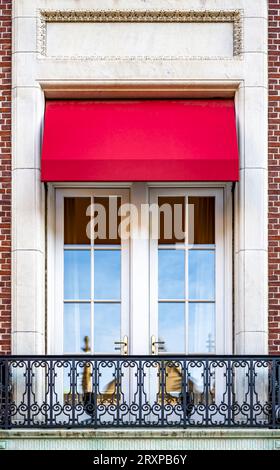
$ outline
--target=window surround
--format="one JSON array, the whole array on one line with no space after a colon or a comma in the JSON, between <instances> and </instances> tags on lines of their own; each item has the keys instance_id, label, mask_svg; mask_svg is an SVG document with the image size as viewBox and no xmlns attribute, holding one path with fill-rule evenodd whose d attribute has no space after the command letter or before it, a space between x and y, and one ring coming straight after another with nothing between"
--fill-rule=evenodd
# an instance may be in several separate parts
<instances>
[{"instance_id":1,"label":"window surround","mask_svg":"<svg viewBox=\"0 0 280 470\"><path fill-rule=\"evenodd\" d=\"M47 218L51 219L51 214L46 214L45 191L40 179L40 154L44 115L44 102L46 97L59 99L108 98L170 98L235 97L240 156L240 180L235 189L235 238L234 254L235 354L268 354L268 313L267 182L267 52L267 5L265 1L251 2L240 0L244 15L243 30L244 40L243 55L240 60L216 61L181 61L179 57L173 61L115 61L105 62L87 61L39 60L34 47L38 10L46 1L38 0L38 2L15 2L13 54L13 108L12 131L13 140L12 219L12 354L45 354L45 312L52 304L47 305L45 281L47 250L51 249L50 240L46 246L45 223ZM76 0L67 0L68 8L74 11L76 7ZM191 2L182 0L180 10L188 10ZM200 9L200 0L192 0L192 10ZM236 8L235 0L228 0L227 8ZM217 8L223 7L223 0L217 0ZM23 65L26 73L22 74L16 73ZM123 0L128 6L132 8L131 1ZM24 51L20 39L25 38ZM232 280L226 288L231 289ZM232 249L232 239L228 242ZM70 187L79 187L72 183ZM26 35L27 29L31 34Z\"/></svg>"}]
</instances>

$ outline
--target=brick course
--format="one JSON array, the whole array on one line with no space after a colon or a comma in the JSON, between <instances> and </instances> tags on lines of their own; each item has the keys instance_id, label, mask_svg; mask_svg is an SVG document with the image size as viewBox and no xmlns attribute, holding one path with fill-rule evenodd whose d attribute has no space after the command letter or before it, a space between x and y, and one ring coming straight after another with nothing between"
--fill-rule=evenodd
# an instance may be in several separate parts
<instances>
[{"instance_id":1,"label":"brick course","mask_svg":"<svg viewBox=\"0 0 280 470\"><path fill-rule=\"evenodd\" d=\"M8 354L11 349L11 60L12 38L12 0L0 0L0 354Z\"/></svg>"}]
</instances>

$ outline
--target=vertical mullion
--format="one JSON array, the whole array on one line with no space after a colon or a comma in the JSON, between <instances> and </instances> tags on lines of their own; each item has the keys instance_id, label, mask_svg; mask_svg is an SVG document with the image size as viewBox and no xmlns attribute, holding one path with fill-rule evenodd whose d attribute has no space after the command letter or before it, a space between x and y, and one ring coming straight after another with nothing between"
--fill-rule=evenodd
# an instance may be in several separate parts
<instances>
[{"instance_id":1,"label":"vertical mullion","mask_svg":"<svg viewBox=\"0 0 280 470\"><path fill-rule=\"evenodd\" d=\"M91 291L90 306L91 328L91 333L90 331L91 339L90 343L91 347L91 351L92 355L95 351L94 336L94 225L92 221L94 214L94 208L93 206L94 202L94 198L95 197L91 196L91 213L90 234L91 238L90 242L91 264Z\"/></svg>"},{"instance_id":2,"label":"vertical mullion","mask_svg":"<svg viewBox=\"0 0 280 470\"><path fill-rule=\"evenodd\" d=\"M60 314L59 319L58 330L60 330L59 341L59 353L64 353L64 333L65 323L64 319L65 309L65 302L64 304L65 297L64 290L65 282L64 277L65 279L64 250L65 245L64 232L65 208L64 200L65 200L63 195L56 192L56 211L57 209L56 218L56 228L57 232L58 240L55 240L55 255L58 262L55 271L58 269L60 276L58 277L59 285L58 293L59 293L58 300L56 296L56 298ZM55 319L53 322L53 327L55 327ZM55 346L55 350L57 354L57 350ZM55 275L56 278L56 272Z\"/></svg>"},{"instance_id":3,"label":"vertical mullion","mask_svg":"<svg viewBox=\"0 0 280 470\"><path fill-rule=\"evenodd\" d=\"M188 277L188 267L189 259L188 236L188 221L189 223L188 217L189 213L188 208L188 194L186 194L185 197L185 225L184 229L185 233L185 239L184 243L185 247L184 251L185 257L185 312L185 353L188 354L189 352L189 343L188 339L189 329L189 300Z\"/></svg>"},{"instance_id":4,"label":"vertical mullion","mask_svg":"<svg viewBox=\"0 0 280 470\"><path fill-rule=\"evenodd\" d=\"M215 334L214 353L217 354L217 348L218 330L217 325L218 327L217 314L217 281L217 236L218 230L217 226L218 222L218 216L220 217L219 211L217 209L217 196L215 196L214 213L214 219L215 223L214 230L214 280L214 330ZM224 311L223 313L223 317L225 315ZM210 346L211 348L211 343Z\"/></svg>"},{"instance_id":5,"label":"vertical mullion","mask_svg":"<svg viewBox=\"0 0 280 470\"><path fill-rule=\"evenodd\" d=\"M229 344L228 343L227 330L226 326L231 328L229 320L227 317L227 309L225 303L226 272L225 259L225 249L224 208L224 198L223 194L217 192L215 196L215 265L215 326L215 354L218 354L232 352Z\"/></svg>"},{"instance_id":6,"label":"vertical mullion","mask_svg":"<svg viewBox=\"0 0 280 470\"><path fill-rule=\"evenodd\" d=\"M124 276L125 271L124 266L124 250L123 252L124 244L123 238L124 237L120 236L120 338L120 342L126 333L128 337L128 349L130 345L129 329L127 329L127 322L126 313L124 310L125 305L123 301L123 296L125 287ZM117 233L119 229L118 222L118 212L117 214ZM120 203L121 206L123 202L122 195L121 197L121 205ZM117 212L118 210L118 197L117 199ZM109 221L110 219L110 214L109 216ZM128 355L129 353L129 348L128 350ZM110 206L109 204L109 208L110 210Z\"/></svg>"}]
</instances>

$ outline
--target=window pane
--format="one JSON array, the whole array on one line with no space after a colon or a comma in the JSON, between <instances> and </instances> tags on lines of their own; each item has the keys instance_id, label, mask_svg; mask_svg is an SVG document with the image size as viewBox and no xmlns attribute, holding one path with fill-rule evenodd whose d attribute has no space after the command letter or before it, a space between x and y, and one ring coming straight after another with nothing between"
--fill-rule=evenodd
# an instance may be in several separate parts
<instances>
[{"instance_id":1,"label":"window pane","mask_svg":"<svg viewBox=\"0 0 280 470\"><path fill-rule=\"evenodd\" d=\"M118 250L96 250L94 253L94 298L97 299L115 300L119 300L121 296L121 252Z\"/></svg>"},{"instance_id":2,"label":"window pane","mask_svg":"<svg viewBox=\"0 0 280 470\"><path fill-rule=\"evenodd\" d=\"M189 207L188 208L189 219L188 232L188 237L189 244L215 244L215 197L188 197L188 203Z\"/></svg>"},{"instance_id":3,"label":"window pane","mask_svg":"<svg viewBox=\"0 0 280 470\"><path fill-rule=\"evenodd\" d=\"M68 299L75 300L89 300L91 296L90 291L91 276L91 272L90 251L86 250L64 250L64 297L67 301Z\"/></svg>"},{"instance_id":4,"label":"window pane","mask_svg":"<svg viewBox=\"0 0 280 470\"><path fill-rule=\"evenodd\" d=\"M95 352L100 353L116 353L114 341L120 341L120 304L100 303L95 303L94 308L94 348Z\"/></svg>"},{"instance_id":5,"label":"window pane","mask_svg":"<svg viewBox=\"0 0 280 470\"><path fill-rule=\"evenodd\" d=\"M64 244L90 244L90 240L87 236L86 231L87 225L90 221L90 216L86 216L87 209L91 203L91 198L82 198L78 197L76 198L64 198Z\"/></svg>"},{"instance_id":6,"label":"window pane","mask_svg":"<svg viewBox=\"0 0 280 470\"><path fill-rule=\"evenodd\" d=\"M164 341L164 344L159 346L162 346L162 352L175 353L185 353L185 303L159 303L158 320L158 333L159 341Z\"/></svg>"},{"instance_id":7,"label":"window pane","mask_svg":"<svg viewBox=\"0 0 280 470\"><path fill-rule=\"evenodd\" d=\"M122 242L119 236L119 225L121 222L121 218L118 214L119 209L121 204L121 197L110 196L112 197L94 197L94 215L95 219L94 228L95 238L94 243L97 245L118 245Z\"/></svg>"},{"instance_id":8,"label":"window pane","mask_svg":"<svg viewBox=\"0 0 280 470\"><path fill-rule=\"evenodd\" d=\"M215 304L199 303L189 303L189 354L211 353L215 353Z\"/></svg>"},{"instance_id":9,"label":"window pane","mask_svg":"<svg viewBox=\"0 0 280 470\"><path fill-rule=\"evenodd\" d=\"M169 244L182 243L184 242L185 220L185 197L158 197L158 203L160 212L159 217L159 244Z\"/></svg>"},{"instance_id":10,"label":"window pane","mask_svg":"<svg viewBox=\"0 0 280 470\"><path fill-rule=\"evenodd\" d=\"M185 296L185 251L181 250L158 250L158 264L159 294L159 299L183 299Z\"/></svg>"},{"instance_id":11,"label":"window pane","mask_svg":"<svg viewBox=\"0 0 280 470\"><path fill-rule=\"evenodd\" d=\"M65 303L64 306L64 353L83 353L84 351L87 340L86 337L90 338L90 303Z\"/></svg>"},{"instance_id":12,"label":"window pane","mask_svg":"<svg viewBox=\"0 0 280 470\"><path fill-rule=\"evenodd\" d=\"M206 250L189 250L189 263L188 267L189 279L189 299L194 300L215 300L215 252Z\"/></svg>"}]
</instances>

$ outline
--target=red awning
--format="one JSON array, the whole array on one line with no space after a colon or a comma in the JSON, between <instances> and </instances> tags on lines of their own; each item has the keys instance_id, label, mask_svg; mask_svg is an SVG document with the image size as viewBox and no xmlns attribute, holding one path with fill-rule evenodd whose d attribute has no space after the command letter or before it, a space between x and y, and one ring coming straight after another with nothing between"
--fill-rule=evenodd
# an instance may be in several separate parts
<instances>
[{"instance_id":1,"label":"red awning","mask_svg":"<svg viewBox=\"0 0 280 470\"><path fill-rule=\"evenodd\" d=\"M237 181L239 171L234 102L230 100L150 100L124 101L49 101L46 105L44 134L42 154L42 181L48 181Z\"/></svg>"}]
</instances>

